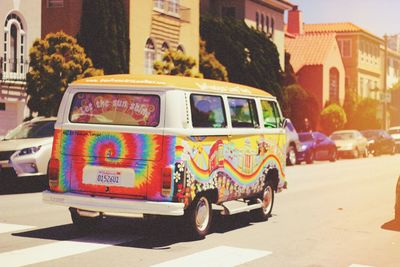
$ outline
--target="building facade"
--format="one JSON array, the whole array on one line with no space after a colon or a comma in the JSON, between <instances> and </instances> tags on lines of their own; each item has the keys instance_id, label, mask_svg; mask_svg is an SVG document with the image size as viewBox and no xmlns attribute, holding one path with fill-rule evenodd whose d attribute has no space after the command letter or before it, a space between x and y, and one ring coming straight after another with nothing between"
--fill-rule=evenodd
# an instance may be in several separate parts
<instances>
[{"instance_id":1,"label":"building facade","mask_svg":"<svg viewBox=\"0 0 400 267\"><path fill-rule=\"evenodd\" d=\"M199 0L155 0L151 1L131 0L129 12L130 14L129 24L130 36L130 73L141 74L149 74L153 73L153 63L157 60L161 60L163 54L169 49L182 52L193 58L199 63L199 44L200 40L199 33L199 18L200 12L199 7Z\"/></svg>"},{"instance_id":2,"label":"building facade","mask_svg":"<svg viewBox=\"0 0 400 267\"><path fill-rule=\"evenodd\" d=\"M201 14L210 14L214 16L227 17L233 17L239 20L243 20L248 26L264 33L274 42L278 50L281 68L284 69L284 58L285 26L284 19L285 11L290 10L294 7L289 1L279 0L201 0Z\"/></svg>"},{"instance_id":3,"label":"building facade","mask_svg":"<svg viewBox=\"0 0 400 267\"><path fill-rule=\"evenodd\" d=\"M307 35L303 34L298 36L287 37L285 43L286 50L291 56L290 62L298 80L298 83L314 97L319 105L321 111L327 102L343 104L345 95L345 71L337 43L335 34L313 34Z\"/></svg>"},{"instance_id":4,"label":"building facade","mask_svg":"<svg viewBox=\"0 0 400 267\"><path fill-rule=\"evenodd\" d=\"M351 23L331 23L329 24L304 24L304 31L306 34L315 33L335 33L337 42L340 50L346 74L345 81L346 90L350 90L355 91L359 99L368 98L379 99L379 93L383 84L383 75L381 66L382 60L380 53L380 47L384 40Z\"/></svg>"},{"instance_id":5,"label":"building facade","mask_svg":"<svg viewBox=\"0 0 400 267\"><path fill-rule=\"evenodd\" d=\"M11 129L18 125L24 118L27 114L26 105L26 101L25 82L29 64L29 49L32 45L35 39L41 37L41 23L39 18L41 17L41 0L32 0L28 1L18 0L2 0L0 3L0 22L3 27L0 27L0 118L0 135L4 135Z\"/></svg>"}]
</instances>

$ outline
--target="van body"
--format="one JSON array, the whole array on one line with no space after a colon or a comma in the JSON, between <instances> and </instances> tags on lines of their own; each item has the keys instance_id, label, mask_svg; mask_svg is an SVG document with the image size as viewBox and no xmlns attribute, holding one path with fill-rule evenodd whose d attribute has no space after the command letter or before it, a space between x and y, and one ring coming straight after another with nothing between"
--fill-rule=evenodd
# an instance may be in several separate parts
<instances>
[{"instance_id":1,"label":"van body","mask_svg":"<svg viewBox=\"0 0 400 267\"><path fill-rule=\"evenodd\" d=\"M133 75L113 75L88 78L75 82L66 90L60 106L55 131L52 155L49 165L49 190L43 193L44 202L70 207L72 219L77 224L84 227L103 216L125 216L134 214L188 216L197 235L204 236L210 227L212 206L219 208L223 214L231 214L242 211L258 212L264 219L271 213L274 193L286 187L284 171L286 162L286 140L280 108L275 98L266 92L242 85L201 79L171 76ZM246 205L238 208L227 207L238 200Z\"/></svg>"}]
</instances>

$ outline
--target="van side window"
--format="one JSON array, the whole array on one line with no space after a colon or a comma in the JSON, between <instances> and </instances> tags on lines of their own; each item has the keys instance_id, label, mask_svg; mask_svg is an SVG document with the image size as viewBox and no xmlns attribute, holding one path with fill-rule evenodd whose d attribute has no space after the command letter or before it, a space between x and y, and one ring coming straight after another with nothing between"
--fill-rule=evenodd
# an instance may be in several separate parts
<instances>
[{"instance_id":1,"label":"van side window","mask_svg":"<svg viewBox=\"0 0 400 267\"><path fill-rule=\"evenodd\" d=\"M264 127L267 128L276 128L279 126L280 118L279 111L278 111L276 102L273 101L261 100L262 111L263 115L263 119Z\"/></svg>"},{"instance_id":2,"label":"van side window","mask_svg":"<svg viewBox=\"0 0 400 267\"><path fill-rule=\"evenodd\" d=\"M255 128L259 127L259 125L257 113L256 104L254 99L236 98L228 97L228 101L232 123L232 127L239 128Z\"/></svg>"},{"instance_id":3,"label":"van side window","mask_svg":"<svg viewBox=\"0 0 400 267\"><path fill-rule=\"evenodd\" d=\"M190 99L192 114L191 113L193 127L219 128L226 127L226 116L224 110L223 101L222 97L218 96L191 94Z\"/></svg>"}]
</instances>

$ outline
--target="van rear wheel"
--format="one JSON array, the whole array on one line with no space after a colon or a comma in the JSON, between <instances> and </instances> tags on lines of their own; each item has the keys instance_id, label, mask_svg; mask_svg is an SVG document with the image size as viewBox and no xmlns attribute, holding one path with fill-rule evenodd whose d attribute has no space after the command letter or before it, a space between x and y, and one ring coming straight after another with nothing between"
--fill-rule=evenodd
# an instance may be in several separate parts
<instances>
[{"instance_id":1,"label":"van rear wheel","mask_svg":"<svg viewBox=\"0 0 400 267\"><path fill-rule=\"evenodd\" d=\"M205 237L209 232L211 226L212 216L212 211L211 204L208 198L204 195L200 195L200 196L196 198L187 211L187 217L189 228L191 233L195 239L201 239Z\"/></svg>"},{"instance_id":2,"label":"van rear wheel","mask_svg":"<svg viewBox=\"0 0 400 267\"><path fill-rule=\"evenodd\" d=\"M255 199L249 204L253 204L257 202L261 202L262 204L262 208L251 210L250 213L253 219L257 221L266 221L271 215L274 202L274 191L271 185L268 183L263 192L262 199L260 198Z\"/></svg>"},{"instance_id":3,"label":"van rear wheel","mask_svg":"<svg viewBox=\"0 0 400 267\"><path fill-rule=\"evenodd\" d=\"M75 227L80 231L88 232L93 230L96 226L100 224L102 220L102 216L93 217L89 217L81 216L78 212L76 208L69 207L70 212L72 221Z\"/></svg>"}]
</instances>

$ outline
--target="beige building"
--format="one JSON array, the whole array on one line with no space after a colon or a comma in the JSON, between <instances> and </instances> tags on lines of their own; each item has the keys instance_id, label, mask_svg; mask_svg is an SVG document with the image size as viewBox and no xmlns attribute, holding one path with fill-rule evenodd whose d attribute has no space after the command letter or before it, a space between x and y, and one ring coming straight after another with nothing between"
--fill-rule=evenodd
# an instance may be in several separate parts
<instances>
[{"instance_id":1,"label":"beige building","mask_svg":"<svg viewBox=\"0 0 400 267\"><path fill-rule=\"evenodd\" d=\"M145 73L149 74L153 73L153 64L155 60L160 60L166 49L179 50L195 59L198 64L199 60L199 0L157 0L151 1L135 0L131 0L129 13L130 15L129 23L130 35L130 73L140 74Z\"/></svg>"},{"instance_id":2,"label":"beige building","mask_svg":"<svg viewBox=\"0 0 400 267\"><path fill-rule=\"evenodd\" d=\"M294 7L289 1L281 0L201 0L201 14L209 13L216 16L226 17L227 16L233 17L240 20L244 20L247 25L265 33L275 44L278 50L281 68L284 69L285 64L284 63L285 56L284 55L285 30L284 15L285 11L290 10Z\"/></svg>"},{"instance_id":3,"label":"beige building","mask_svg":"<svg viewBox=\"0 0 400 267\"><path fill-rule=\"evenodd\" d=\"M42 0L0 0L0 28L0 124L0 135L4 135L11 129L18 125L22 121L26 114L25 106L26 102L25 83L25 77L28 69L29 49L32 45L34 40L41 36L41 4Z\"/></svg>"}]
</instances>

